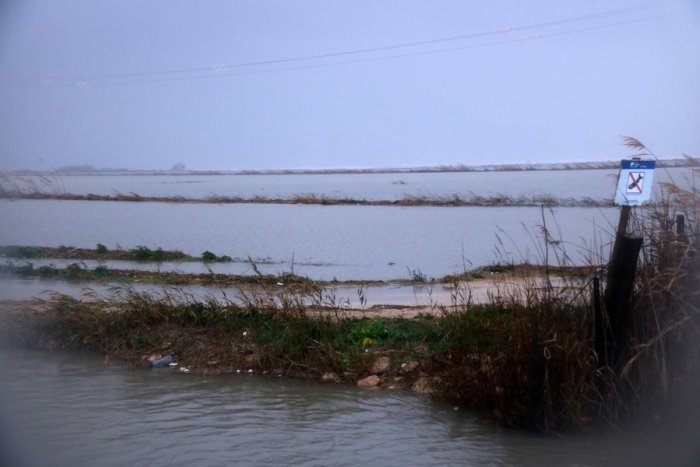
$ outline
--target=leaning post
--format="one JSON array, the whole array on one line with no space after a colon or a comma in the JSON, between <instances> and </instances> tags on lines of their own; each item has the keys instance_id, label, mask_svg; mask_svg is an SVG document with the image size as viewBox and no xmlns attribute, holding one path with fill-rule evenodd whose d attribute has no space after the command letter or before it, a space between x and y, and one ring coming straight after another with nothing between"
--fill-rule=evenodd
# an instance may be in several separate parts
<instances>
[{"instance_id":1,"label":"leaning post","mask_svg":"<svg viewBox=\"0 0 700 467\"><path fill-rule=\"evenodd\" d=\"M624 354L628 343L629 332L634 324L634 314L629 305L632 295L638 257L642 246L642 237L628 233L632 207L641 205L650 199L655 162L636 159L622 161L615 197L615 204L621 206L620 217L613 247L608 263L607 280L604 295L605 313L596 314L596 352L598 353L600 366L616 367L620 357Z\"/></svg>"}]
</instances>

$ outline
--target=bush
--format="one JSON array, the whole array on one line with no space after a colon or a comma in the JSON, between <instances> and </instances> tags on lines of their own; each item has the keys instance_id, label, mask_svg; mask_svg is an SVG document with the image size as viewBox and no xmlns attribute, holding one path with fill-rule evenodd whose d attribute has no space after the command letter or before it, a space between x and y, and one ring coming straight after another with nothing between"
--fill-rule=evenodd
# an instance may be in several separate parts
<instances>
[{"instance_id":1,"label":"bush","mask_svg":"<svg viewBox=\"0 0 700 467\"><path fill-rule=\"evenodd\" d=\"M105 266L104 265L100 265L96 267L95 267L93 271L93 274L98 277L106 277L110 275L109 269Z\"/></svg>"},{"instance_id":2,"label":"bush","mask_svg":"<svg viewBox=\"0 0 700 467\"><path fill-rule=\"evenodd\" d=\"M80 277L84 272L84 270L80 264L76 263L72 263L66 267L66 276L70 279L72 279Z\"/></svg>"},{"instance_id":3,"label":"bush","mask_svg":"<svg viewBox=\"0 0 700 467\"><path fill-rule=\"evenodd\" d=\"M202 260L205 261L215 261L217 260L217 256L215 254L208 250L205 250L201 255Z\"/></svg>"},{"instance_id":4,"label":"bush","mask_svg":"<svg viewBox=\"0 0 700 467\"><path fill-rule=\"evenodd\" d=\"M165 260L166 252L160 247L156 250L152 250L145 246L138 246L131 250L131 254L136 260L145 261L156 261L160 262Z\"/></svg>"},{"instance_id":5,"label":"bush","mask_svg":"<svg viewBox=\"0 0 700 467\"><path fill-rule=\"evenodd\" d=\"M51 265L47 265L49 266L42 266L37 269L38 274L42 277L46 277L55 276L59 273L55 266Z\"/></svg>"},{"instance_id":6,"label":"bush","mask_svg":"<svg viewBox=\"0 0 700 467\"><path fill-rule=\"evenodd\" d=\"M15 246L11 246L3 247L4 256L12 258L33 258L39 256L40 251L40 247L24 246Z\"/></svg>"},{"instance_id":7,"label":"bush","mask_svg":"<svg viewBox=\"0 0 700 467\"><path fill-rule=\"evenodd\" d=\"M153 252L151 249L145 246L138 246L131 250L131 253L134 258L138 260L147 260L151 259Z\"/></svg>"},{"instance_id":8,"label":"bush","mask_svg":"<svg viewBox=\"0 0 700 467\"><path fill-rule=\"evenodd\" d=\"M155 262L156 261L160 262L165 260L165 251L161 248L160 247L152 253L152 258Z\"/></svg>"}]
</instances>

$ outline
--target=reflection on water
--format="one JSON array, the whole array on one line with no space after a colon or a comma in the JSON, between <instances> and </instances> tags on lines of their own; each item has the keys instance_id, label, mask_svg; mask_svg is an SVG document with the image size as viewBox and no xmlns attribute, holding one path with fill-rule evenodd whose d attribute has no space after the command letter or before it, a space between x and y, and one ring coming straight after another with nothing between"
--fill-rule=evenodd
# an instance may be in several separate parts
<instances>
[{"instance_id":1,"label":"reflection on water","mask_svg":"<svg viewBox=\"0 0 700 467\"><path fill-rule=\"evenodd\" d=\"M362 390L351 387L246 375L203 376L185 375L168 369L150 370L129 368L118 364L106 368L99 356L66 352L54 353L0 349L0 361L4 374L0 382L0 438L8 449L2 454L18 465L86 466L139 465L149 466L210 465L522 465L557 466L620 465L620 456L630 456L623 438L613 436L581 436L564 439L527 434L500 427L470 413L403 392Z\"/></svg>"}]
</instances>

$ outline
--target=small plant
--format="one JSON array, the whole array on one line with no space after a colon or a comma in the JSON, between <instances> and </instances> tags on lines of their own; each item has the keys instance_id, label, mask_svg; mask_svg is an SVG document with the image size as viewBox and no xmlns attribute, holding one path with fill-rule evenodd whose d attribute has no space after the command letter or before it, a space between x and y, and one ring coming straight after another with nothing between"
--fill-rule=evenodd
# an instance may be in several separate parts
<instances>
[{"instance_id":1,"label":"small plant","mask_svg":"<svg viewBox=\"0 0 700 467\"><path fill-rule=\"evenodd\" d=\"M48 266L42 266L38 268L37 269L37 273L42 277L46 277L55 276L59 273L55 266L51 265L46 265Z\"/></svg>"},{"instance_id":2,"label":"small plant","mask_svg":"<svg viewBox=\"0 0 700 467\"><path fill-rule=\"evenodd\" d=\"M100 243L99 242L96 246L96 252L101 255L105 254L108 252L108 248L104 245Z\"/></svg>"},{"instance_id":3,"label":"small plant","mask_svg":"<svg viewBox=\"0 0 700 467\"><path fill-rule=\"evenodd\" d=\"M34 267L32 263L25 263L24 265L17 267L16 272L21 276L29 276L33 275L34 271Z\"/></svg>"},{"instance_id":4,"label":"small plant","mask_svg":"<svg viewBox=\"0 0 700 467\"><path fill-rule=\"evenodd\" d=\"M151 249L145 246L138 246L131 250L132 255L135 259L144 261L152 258L153 252Z\"/></svg>"},{"instance_id":5,"label":"small plant","mask_svg":"<svg viewBox=\"0 0 700 467\"><path fill-rule=\"evenodd\" d=\"M409 267L408 271L412 282L419 283L423 283L427 282L427 278L423 272L419 269L411 270Z\"/></svg>"},{"instance_id":6,"label":"small plant","mask_svg":"<svg viewBox=\"0 0 700 467\"><path fill-rule=\"evenodd\" d=\"M145 246L138 246L131 250L131 254L134 259L142 261L155 261L160 262L165 261L166 253L160 246L157 250L153 250Z\"/></svg>"},{"instance_id":7,"label":"small plant","mask_svg":"<svg viewBox=\"0 0 700 467\"><path fill-rule=\"evenodd\" d=\"M201 255L202 260L206 262L218 261L216 260L219 258L215 254L208 250L205 250Z\"/></svg>"},{"instance_id":8,"label":"small plant","mask_svg":"<svg viewBox=\"0 0 700 467\"><path fill-rule=\"evenodd\" d=\"M80 264L76 263L72 263L65 268L66 277L69 279L74 279L78 278L84 274L85 270Z\"/></svg>"},{"instance_id":9,"label":"small plant","mask_svg":"<svg viewBox=\"0 0 700 467\"><path fill-rule=\"evenodd\" d=\"M40 247L25 246L11 245L0 248L0 254L7 257L12 258L21 258L26 259L33 258L38 256L40 252Z\"/></svg>"},{"instance_id":10,"label":"small plant","mask_svg":"<svg viewBox=\"0 0 700 467\"><path fill-rule=\"evenodd\" d=\"M132 339L132 345L135 349L140 350L148 348L153 346L152 340L151 340L150 336L141 334L136 334Z\"/></svg>"},{"instance_id":11,"label":"small plant","mask_svg":"<svg viewBox=\"0 0 700 467\"><path fill-rule=\"evenodd\" d=\"M161 262L165 260L165 251L161 248L160 247L152 253L152 258L154 261Z\"/></svg>"},{"instance_id":12,"label":"small plant","mask_svg":"<svg viewBox=\"0 0 700 467\"><path fill-rule=\"evenodd\" d=\"M483 268L487 271L493 273L502 273L507 272L514 268L511 266L500 264L493 264Z\"/></svg>"},{"instance_id":13,"label":"small plant","mask_svg":"<svg viewBox=\"0 0 700 467\"><path fill-rule=\"evenodd\" d=\"M363 310L366 308L367 302L367 298L365 294L365 290L364 286L362 286L357 289L357 291L361 309Z\"/></svg>"},{"instance_id":14,"label":"small plant","mask_svg":"<svg viewBox=\"0 0 700 467\"><path fill-rule=\"evenodd\" d=\"M106 277L110 275L110 271L107 267L103 265L99 265L93 269L93 274L97 277Z\"/></svg>"}]
</instances>

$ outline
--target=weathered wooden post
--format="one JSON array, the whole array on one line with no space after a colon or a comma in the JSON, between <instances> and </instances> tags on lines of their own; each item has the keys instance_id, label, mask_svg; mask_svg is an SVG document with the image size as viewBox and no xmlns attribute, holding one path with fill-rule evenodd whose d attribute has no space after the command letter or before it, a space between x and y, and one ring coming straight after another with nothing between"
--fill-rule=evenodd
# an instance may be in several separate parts
<instances>
[{"instance_id":1,"label":"weathered wooden post","mask_svg":"<svg viewBox=\"0 0 700 467\"><path fill-rule=\"evenodd\" d=\"M685 216L682 214L678 214L676 217L676 232L678 236L681 241L685 236Z\"/></svg>"},{"instance_id":2,"label":"weathered wooden post","mask_svg":"<svg viewBox=\"0 0 700 467\"><path fill-rule=\"evenodd\" d=\"M599 363L603 364L603 363L608 361L606 339L608 326L607 316L602 308L601 295L601 282L600 278L597 274L593 279L593 295L592 302L594 310L594 347L598 356Z\"/></svg>"},{"instance_id":3,"label":"weathered wooden post","mask_svg":"<svg viewBox=\"0 0 700 467\"><path fill-rule=\"evenodd\" d=\"M650 199L655 161L622 160L615 199L615 203L621 206L620 218L612 251L608 264L607 282L604 294L605 312L596 313L596 336L595 343L600 365L615 368L629 343L630 331L634 324L634 316L630 304L634 286L637 263L643 240L640 236L627 234L631 213L631 207L640 205Z\"/></svg>"},{"instance_id":4,"label":"weathered wooden post","mask_svg":"<svg viewBox=\"0 0 700 467\"><path fill-rule=\"evenodd\" d=\"M634 316L630 304L634 287L637 263L643 240L640 236L623 235L619 244L616 258L608 265L607 285L605 291L604 303L607 316L605 361L606 366L616 367L620 358L629 344L630 331L634 324Z\"/></svg>"}]
</instances>

